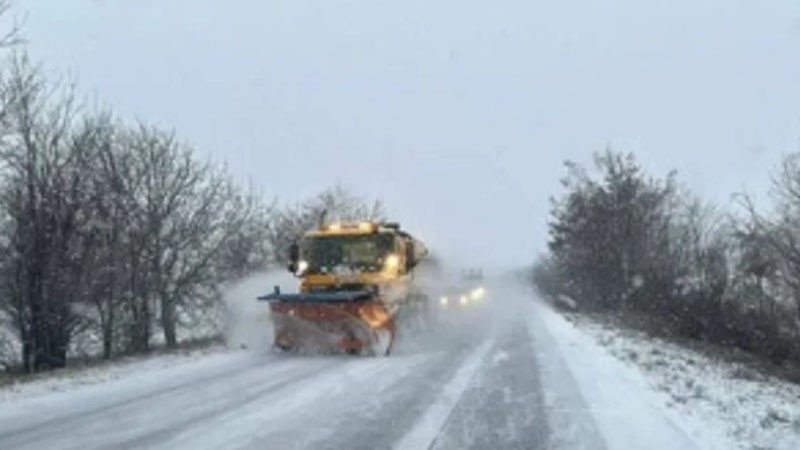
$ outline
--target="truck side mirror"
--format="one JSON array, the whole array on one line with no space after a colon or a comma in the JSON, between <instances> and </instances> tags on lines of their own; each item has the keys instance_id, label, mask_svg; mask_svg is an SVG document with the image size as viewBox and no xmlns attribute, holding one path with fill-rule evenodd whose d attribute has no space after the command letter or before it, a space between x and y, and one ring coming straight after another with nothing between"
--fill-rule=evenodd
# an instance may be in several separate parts
<instances>
[{"instance_id":1,"label":"truck side mirror","mask_svg":"<svg viewBox=\"0 0 800 450\"><path fill-rule=\"evenodd\" d=\"M409 272L416 266L417 262L415 259L414 245L410 242L407 242L406 247L406 253L405 257L406 265L406 271Z\"/></svg>"},{"instance_id":2,"label":"truck side mirror","mask_svg":"<svg viewBox=\"0 0 800 450\"><path fill-rule=\"evenodd\" d=\"M295 242L290 245L288 251L288 258L289 262L287 268L291 273L296 273L298 267L299 255L299 245Z\"/></svg>"}]
</instances>

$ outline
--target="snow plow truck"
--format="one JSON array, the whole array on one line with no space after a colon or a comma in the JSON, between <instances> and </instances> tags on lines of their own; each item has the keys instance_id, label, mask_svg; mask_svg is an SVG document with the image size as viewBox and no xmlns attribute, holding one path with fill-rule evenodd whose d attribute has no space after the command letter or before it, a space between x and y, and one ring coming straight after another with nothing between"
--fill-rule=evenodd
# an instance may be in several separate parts
<instances>
[{"instance_id":1,"label":"snow plow truck","mask_svg":"<svg viewBox=\"0 0 800 450\"><path fill-rule=\"evenodd\" d=\"M398 322L408 315L425 314L428 308L428 299L414 282L413 270L428 252L423 244L401 229L398 223L357 222L326 224L306 233L300 243L293 243L289 249L288 270L300 279L299 293L281 293L277 285L272 293L257 298L269 302L274 329L273 346L281 350L342 351L352 354L388 355L393 347Z\"/></svg>"}]
</instances>

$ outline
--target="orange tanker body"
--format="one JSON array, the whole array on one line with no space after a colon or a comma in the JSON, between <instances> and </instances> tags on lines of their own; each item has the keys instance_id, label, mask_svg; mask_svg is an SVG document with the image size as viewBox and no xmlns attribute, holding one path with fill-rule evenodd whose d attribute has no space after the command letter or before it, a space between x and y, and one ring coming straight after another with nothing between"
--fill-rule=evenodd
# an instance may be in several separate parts
<instances>
[{"instance_id":1,"label":"orange tanker body","mask_svg":"<svg viewBox=\"0 0 800 450\"><path fill-rule=\"evenodd\" d=\"M356 223L334 223L306 233L302 242L291 246L289 270L301 279L299 293L285 294L277 290L258 299L269 301L274 328L274 345L281 349L337 349L350 353L389 354L395 339L396 323L405 314L422 314L427 308L427 297L419 291L413 282L413 269L426 254L424 245L393 223L360 222Z\"/></svg>"}]
</instances>

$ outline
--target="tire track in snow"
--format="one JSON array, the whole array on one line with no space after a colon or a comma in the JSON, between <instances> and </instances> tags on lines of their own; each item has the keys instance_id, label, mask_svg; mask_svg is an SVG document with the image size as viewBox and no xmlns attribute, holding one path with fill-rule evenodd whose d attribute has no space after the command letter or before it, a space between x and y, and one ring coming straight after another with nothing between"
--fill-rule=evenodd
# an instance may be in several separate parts
<instances>
[{"instance_id":1,"label":"tire track in snow","mask_svg":"<svg viewBox=\"0 0 800 450\"><path fill-rule=\"evenodd\" d=\"M437 360L439 355L416 355L411 357L395 358L349 358L344 365L309 379L302 383L264 395L259 401L229 412L217 418L214 424L218 429L225 429L225 433L206 433L203 437L193 429L187 430L182 435L153 448L236 449L263 449L268 442L269 448L294 449L385 448L384 444L377 444L370 437L359 434L372 431L369 421L374 418L370 411L385 399L379 393L392 386L408 380L409 375L430 365L432 356Z\"/></svg>"},{"instance_id":2,"label":"tire track in snow","mask_svg":"<svg viewBox=\"0 0 800 450\"><path fill-rule=\"evenodd\" d=\"M151 400L157 397L195 388L196 386L213 382L220 379L228 377L233 373L243 370L247 372L258 369L263 367L265 360L248 361L248 364L242 367L237 366L228 368L222 371L195 379L188 383L181 383L159 388L134 398L127 398L111 402L99 407L69 412L68 420L75 421L95 415L100 415L115 409ZM0 432L0 444L9 436L37 432L42 429L49 429L53 426L64 423L65 418L59 416L14 429L10 432Z\"/></svg>"},{"instance_id":3,"label":"tire track in snow","mask_svg":"<svg viewBox=\"0 0 800 450\"><path fill-rule=\"evenodd\" d=\"M151 448L175 448L256 450L265 448L331 450L343 448L355 450L389 449L403 437L436 398L441 390L485 337L470 330L465 334L454 335L443 341L437 341L426 351L401 352L388 358L351 358L346 365L304 382L266 395L260 401L232 411L217 418L212 425L223 432L213 433L202 427L191 428L173 439L156 445Z\"/></svg>"},{"instance_id":4,"label":"tire track in snow","mask_svg":"<svg viewBox=\"0 0 800 450\"><path fill-rule=\"evenodd\" d=\"M283 360L263 360L257 364L234 368L184 384L157 390L135 399L119 402L73 416L71 414L19 430L0 435L0 448L54 448L52 443L57 443L56 448L95 448L146 447L160 439L165 439L200 421L207 420L268 393L282 389L289 385L343 364L345 360L327 361L313 372L309 373L309 361L289 358ZM241 389L234 381L248 381L253 378L254 389ZM136 428L137 422L146 422L146 427ZM267 380L266 386L257 384L258 380ZM210 400L208 392L214 392ZM160 413L163 420L157 421Z\"/></svg>"},{"instance_id":5,"label":"tire track in snow","mask_svg":"<svg viewBox=\"0 0 800 450\"><path fill-rule=\"evenodd\" d=\"M113 443L110 447L117 448L148 448L165 441L191 428L202 427L204 423L212 422L222 414L242 408L258 401L262 401L264 396L280 391L291 385L304 382L310 379L321 376L336 367L343 365L345 361L339 361L324 366L315 372L309 372L304 369L300 375L285 378L280 381L268 384L262 388L238 397L230 399L201 414L186 418L177 423L173 423L149 433L144 436Z\"/></svg>"},{"instance_id":6,"label":"tire track in snow","mask_svg":"<svg viewBox=\"0 0 800 450\"><path fill-rule=\"evenodd\" d=\"M539 369L524 321L519 318L505 324L492 349L484 360L481 368L460 399L431 447L436 450L461 449L465 450L504 449L551 449L548 438L552 432L549 428L543 401L543 391L539 375Z\"/></svg>"}]
</instances>

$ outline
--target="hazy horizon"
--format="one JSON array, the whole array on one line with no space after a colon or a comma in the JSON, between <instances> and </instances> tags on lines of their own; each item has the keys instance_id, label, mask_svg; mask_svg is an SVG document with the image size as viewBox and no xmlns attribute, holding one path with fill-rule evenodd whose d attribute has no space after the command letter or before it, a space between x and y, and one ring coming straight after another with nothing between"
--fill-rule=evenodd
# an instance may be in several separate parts
<instances>
[{"instance_id":1,"label":"hazy horizon","mask_svg":"<svg viewBox=\"0 0 800 450\"><path fill-rule=\"evenodd\" d=\"M80 92L113 109L122 119L138 118L175 129L178 136L227 165L242 181L251 180L265 195L292 204L338 182L363 196L382 198L392 217L448 258L465 264L507 267L530 263L545 244L549 196L559 193L565 158L591 165L591 153L608 147L634 154L656 176L677 168L680 180L708 200L726 204L731 193L744 190L762 195L780 155L800 150L800 1L785 0L766 3L722 0L675 1L658 5L632 0L599 3L575 0L554 3L457 1L429 2L290 1L276 2L239 1L206 3L170 0L107 3L98 1L16 0L13 14L26 17L24 30L31 56L56 76L76 77Z\"/></svg>"}]
</instances>

